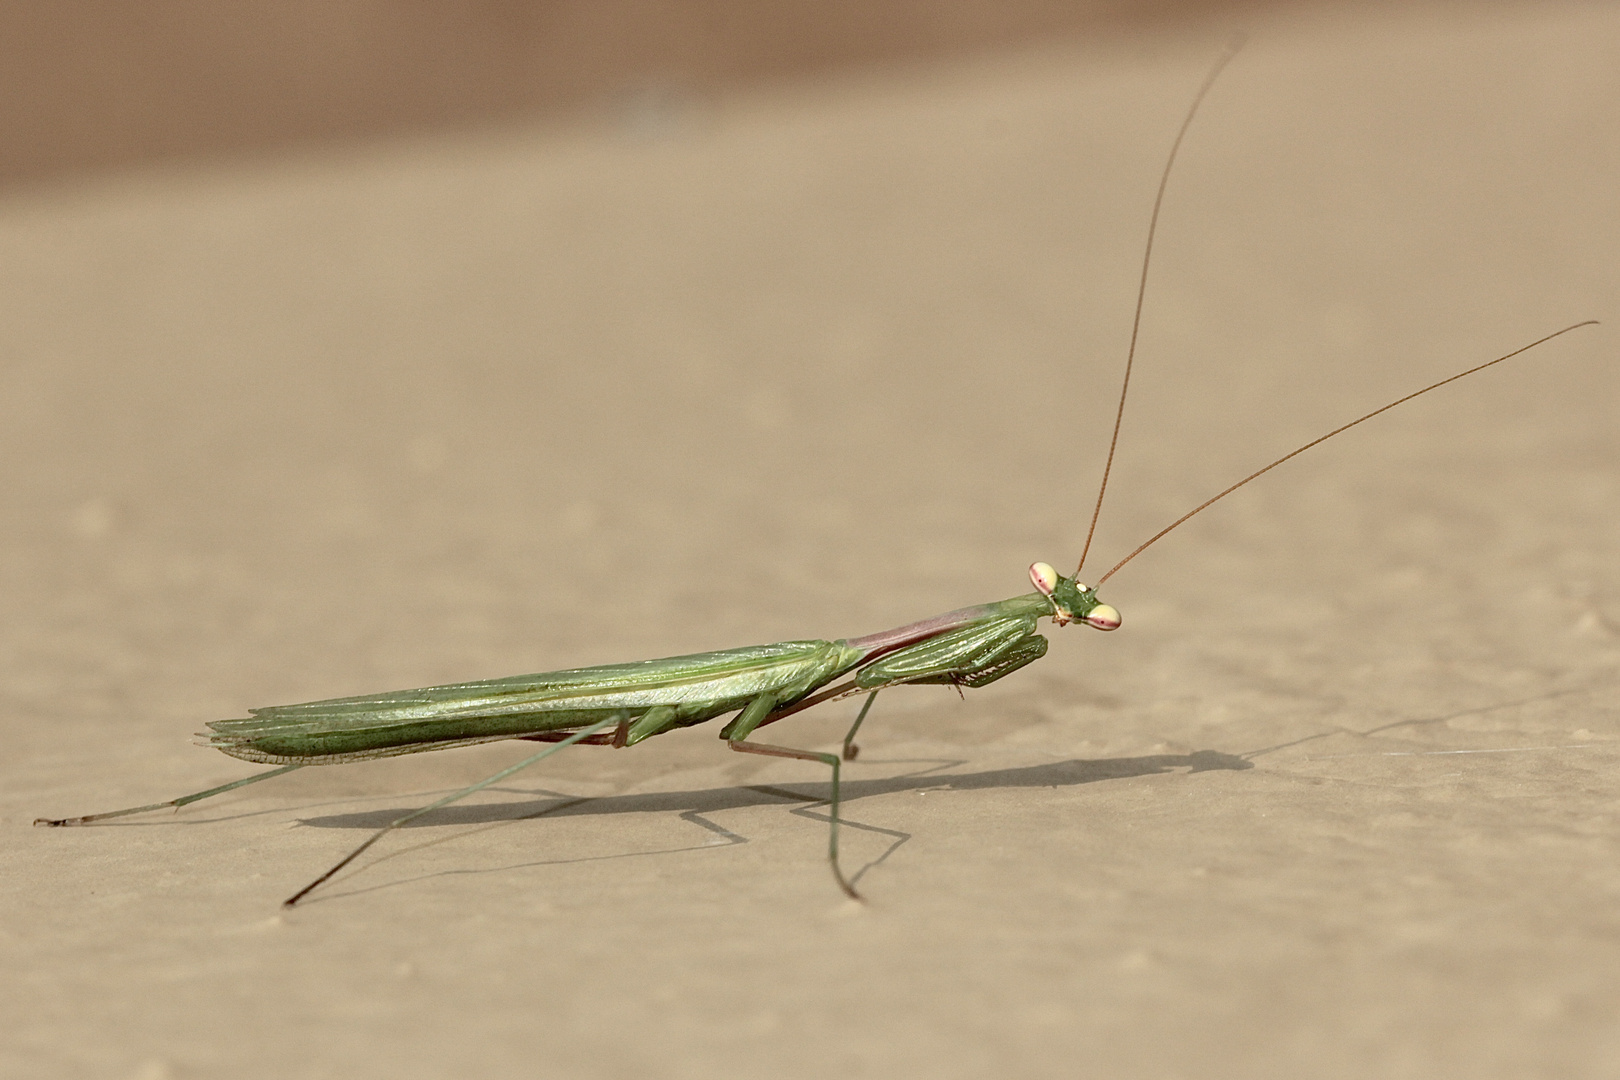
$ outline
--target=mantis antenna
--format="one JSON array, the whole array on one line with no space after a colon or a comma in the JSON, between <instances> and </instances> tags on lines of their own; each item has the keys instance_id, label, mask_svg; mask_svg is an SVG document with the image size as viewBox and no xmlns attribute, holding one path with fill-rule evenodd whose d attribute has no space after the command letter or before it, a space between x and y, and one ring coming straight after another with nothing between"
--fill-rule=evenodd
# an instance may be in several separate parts
<instances>
[{"instance_id":1,"label":"mantis antenna","mask_svg":"<svg viewBox=\"0 0 1620 1080\"><path fill-rule=\"evenodd\" d=\"M1168 181L1180 148L1201 104L1222 72L1243 46L1246 39L1241 34L1233 37L1207 74L1183 120L1164 165L1152 209L1143 257L1126 363L1110 443L1094 509L1074 578L1078 580L1085 564L1096 529L1118 443L1138 339L1155 236ZM1406 395L1326 433L1275 460L1193 508L1139 545L1098 579L1099 586L1139 554L1191 518L1273 468L1323 442L1386 411L1447 384L1514 357L1573 330L1599 323L1595 320L1586 320L1566 327L1490 361L1475 366Z\"/></svg>"},{"instance_id":2,"label":"mantis antenna","mask_svg":"<svg viewBox=\"0 0 1620 1080\"><path fill-rule=\"evenodd\" d=\"M1598 320L1585 320L1556 331L1495 359L1475 366L1399 398L1304 444L1238 481L1183 515L1142 543L1099 578L1098 585L1104 582L1143 551L1186 521L1270 470L1311 448L1367 420L1426 393L1514 357L1571 331L1585 326L1598 325Z\"/></svg>"},{"instance_id":3,"label":"mantis antenna","mask_svg":"<svg viewBox=\"0 0 1620 1080\"><path fill-rule=\"evenodd\" d=\"M1143 258L1124 375L1108 452L1093 514L1074 577L1078 580L1085 563L1093 539L1117 446L1138 338L1156 229L1170 174L1178 152L1202 102L1223 70L1241 49L1246 39L1242 34L1233 37L1206 76L1183 120L1164 165L1152 209Z\"/></svg>"}]
</instances>

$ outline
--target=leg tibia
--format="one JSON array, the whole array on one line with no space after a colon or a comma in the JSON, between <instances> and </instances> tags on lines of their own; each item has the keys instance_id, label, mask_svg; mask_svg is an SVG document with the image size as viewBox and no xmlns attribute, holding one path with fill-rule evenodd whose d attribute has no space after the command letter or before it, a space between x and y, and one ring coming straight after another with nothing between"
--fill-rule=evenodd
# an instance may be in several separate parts
<instances>
[{"instance_id":1,"label":"leg tibia","mask_svg":"<svg viewBox=\"0 0 1620 1080\"><path fill-rule=\"evenodd\" d=\"M113 811L61 819L38 818L33 822L37 826L50 826L54 827L83 825L96 821L169 808L176 808L257 782L293 771L305 766L288 765L223 785L163 802Z\"/></svg>"}]
</instances>

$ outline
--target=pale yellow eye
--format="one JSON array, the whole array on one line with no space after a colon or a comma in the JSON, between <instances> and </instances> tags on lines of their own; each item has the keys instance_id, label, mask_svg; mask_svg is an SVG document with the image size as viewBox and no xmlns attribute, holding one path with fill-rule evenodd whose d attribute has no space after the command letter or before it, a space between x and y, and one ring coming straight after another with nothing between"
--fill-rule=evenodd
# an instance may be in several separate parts
<instances>
[{"instance_id":1,"label":"pale yellow eye","mask_svg":"<svg viewBox=\"0 0 1620 1080\"><path fill-rule=\"evenodd\" d=\"M1084 621L1089 625L1099 630L1110 631L1118 628L1121 624L1121 617L1116 608L1106 604L1099 604L1084 616Z\"/></svg>"},{"instance_id":2,"label":"pale yellow eye","mask_svg":"<svg viewBox=\"0 0 1620 1080\"><path fill-rule=\"evenodd\" d=\"M1036 562L1031 565L1029 569L1030 578L1035 588L1043 594L1050 597L1058 584L1059 578L1056 570L1049 564L1042 562Z\"/></svg>"}]
</instances>

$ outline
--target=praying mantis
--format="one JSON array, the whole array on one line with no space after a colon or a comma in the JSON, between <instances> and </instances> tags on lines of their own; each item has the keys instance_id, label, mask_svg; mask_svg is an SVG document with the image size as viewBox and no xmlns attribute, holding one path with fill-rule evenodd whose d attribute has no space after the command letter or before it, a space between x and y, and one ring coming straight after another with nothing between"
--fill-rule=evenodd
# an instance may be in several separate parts
<instances>
[{"instance_id":1,"label":"praying mantis","mask_svg":"<svg viewBox=\"0 0 1620 1080\"><path fill-rule=\"evenodd\" d=\"M1181 124L1163 171L1148 228L1134 321L1108 456L1080 560L1070 576L1041 561L1027 569L1034 591L996 602L964 608L886 631L838 640L803 640L251 710L247 718L210 722L202 744L244 761L277 766L267 772L163 802L85 816L36 820L36 826L70 826L185 805L309 766L344 763L507 740L543 743L544 748L480 781L393 820L284 902L295 906L392 830L475 793L577 743L627 748L659 735L733 714L718 735L735 752L817 762L830 768L828 862L839 889L854 900L862 898L838 862L841 766L857 756L856 736L882 690L927 684L977 688L997 681L1043 657L1049 645L1036 626L1045 617L1058 627L1077 622L1104 632L1120 628L1121 614L1080 579L1099 518L1124 414L1159 213L1175 157L1202 101L1237 47L1234 43L1211 69ZM818 705L862 694L865 699L836 753L752 741L759 729ZM1565 327L1527 345L1406 395L1295 449L1211 497L1144 541L1097 579L1098 586L1182 523L1289 459L1408 400L1502 362L1593 321Z\"/></svg>"}]
</instances>

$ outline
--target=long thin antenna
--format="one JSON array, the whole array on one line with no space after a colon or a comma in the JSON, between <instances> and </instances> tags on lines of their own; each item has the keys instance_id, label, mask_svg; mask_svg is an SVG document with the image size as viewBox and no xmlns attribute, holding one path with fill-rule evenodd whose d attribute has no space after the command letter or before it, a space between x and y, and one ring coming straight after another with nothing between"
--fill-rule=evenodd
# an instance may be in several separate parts
<instances>
[{"instance_id":1,"label":"long thin antenna","mask_svg":"<svg viewBox=\"0 0 1620 1080\"><path fill-rule=\"evenodd\" d=\"M1293 450L1227 488L1180 517L1145 541L1119 562L1098 580L1099 585L1106 581L1125 565L1150 546L1186 521L1270 470L1311 448L1363 422L1433 390L1516 356L1578 328L1598 324L1598 320L1587 320L1561 329L1520 348L1490 361L1473 367L1402 397L1337 428Z\"/></svg>"},{"instance_id":2,"label":"long thin antenna","mask_svg":"<svg viewBox=\"0 0 1620 1080\"><path fill-rule=\"evenodd\" d=\"M1163 168L1151 215L1144 252L1125 371L1107 458L1094 510L1080 560L1073 577L1078 578L1087 558L1099 517L1121 428L1124 408L1137 344L1156 229L1170 174L1180 147L1202 102L1225 67L1243 46L1246 39L1242 34L1233 37L1208 73L1185 116Z\"/></svg>"}]
</instances>

